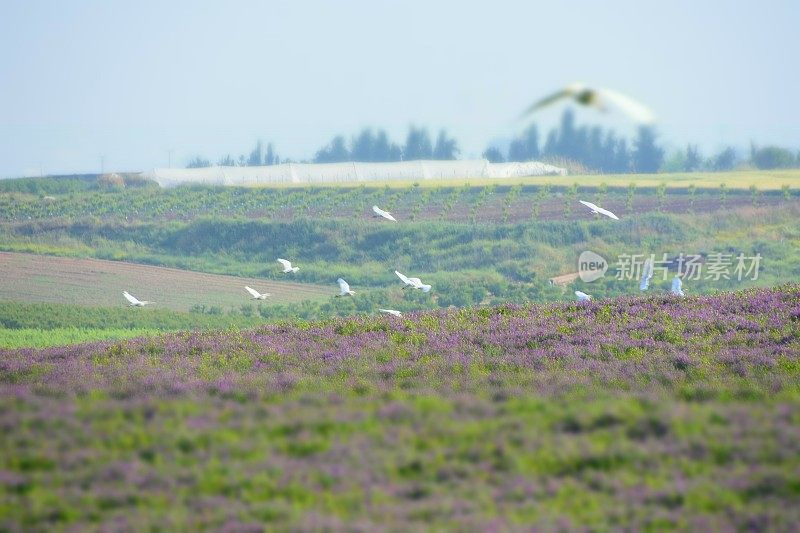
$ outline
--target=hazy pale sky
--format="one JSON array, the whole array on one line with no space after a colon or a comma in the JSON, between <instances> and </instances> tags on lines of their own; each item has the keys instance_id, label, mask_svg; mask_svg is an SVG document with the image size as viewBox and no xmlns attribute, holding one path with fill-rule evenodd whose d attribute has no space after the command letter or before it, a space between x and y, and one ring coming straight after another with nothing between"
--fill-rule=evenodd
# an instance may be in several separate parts
<instances>
[{"instance_id":1,"label":"hazy pale sky","mask_svg":"<svg viewBox=\"0 0 800 533\"><path fill-rule=\"evenodd\" d=\"M337 132L351 136L364 126L383 127L400 143L410 122L435 131L444 127L460 141L463 157L478 157L490 140L509 136L522 126L513 120L530 102L569 82L580 81L625 92L650 106L658 114L660 137L670 146L699 143L706 154L728 143L744 148L752 140L800 149L800 1L755 2L674 0L667 2L621 1L514 2L499 0L479 4L460 1L184 1L3 1L0 5L0 177L99 171L101 155L107 170L146 170L167 165L170 150L173 166L182 166L197 153L215 161L226 152L235 156L249 151L257 139L274 142L281 157L308 158ZM580 109L577 121L597 123L630 135L633 127L620 117ZM537 120L542 130L554 125L564 106L542 112Z\"/></svg>"}]
</instances>

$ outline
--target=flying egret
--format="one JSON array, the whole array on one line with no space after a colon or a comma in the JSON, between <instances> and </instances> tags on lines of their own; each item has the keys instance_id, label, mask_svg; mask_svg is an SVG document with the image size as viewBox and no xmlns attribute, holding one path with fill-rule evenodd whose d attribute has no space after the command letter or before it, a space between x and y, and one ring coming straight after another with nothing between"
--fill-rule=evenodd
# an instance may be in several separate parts
<instances>
[{"instance_id":1,"label":"flying egret","mask_svg":"<svg viewBox=\"0 0 800 533\"><path fill-rule=\"evenodd\" d=\"M590 301L592 297L592 296L585 293L581 291L575 291L575 294L577 298L577 301L581 302Z\"/></svg>"},{"instance_id":2,"label":"flying egret","mask_svg":"<svg viewBox=\"0 0 800 533\"><path fill-rule=\"evenodd\" d=\"M601 214L606 216L615 220L620 220L615 214L610 211L600 207L590 202L579 200L581 204L585 205L587 207L595 214Z\"/></svg>"},{"instance_id":3,"label":"flying egret","mask_svg":"<svg viewBox=\"0 0 800 533\"><path fill-rule=\"evenodd\" d=\"M650 281L653 276L653 263L651 258L648 258L645 262L643 267L642 276L640 280L640 286L639 284L640 291L644 291L648 290Z\"/></svg>"},{"instance_id":4,"label":"flying egret","mask_svg":"<svg viewBox=\"0 0 800 533\"><path fill-rule=\"evenodd\" d=\"M284 268L282 272L284 273L288 273L290 272L294 273L298 271L300 267L292 267L292 265L290 261L280 258L279 257L276 261L282 264Z\"/></svg>"},{"instance_id":5,"label":"flying egret","mask_svg":"<svg viewBox=\"0 0 800 533\"><path fill-rule=\"evenodd\" d=\"M245 290L252 295L252 299L257 300L265 300L271 294L267 293L260 293L257 291L253 289L248 286L245 286Z\"/></svg>"},{"instance_id":6,"label":"flying egret","mask_svg":"<svg viewBox=\"0 0 800 533\"><path fill-rule=\"evenodd\" d=\"M402 313L399 311L391 309L379 309L380 312L390 314L396 317L402 317Z\"/></svg>"},{"instance_id":7,"label":"flying egret","mask_svg":"<svg viewBox=\"0 0 800 533\"><path fill-rule=\"evenodd\" d=\"M381 209L377 206L373 204L372 209L375 214L375 216L379 216L391 221L396 222L398 221L387 211Z\"/></svg>"},{"instance_id":8,"label":"flying egret","mask_svg":"<svg viewBox=\"0 0 800 533\"><path fill-rule=\"evenodd\" d=\"M416 289L420 289L427 294L431 289L431 285L426 285L421 282L420 278L411 278L407 277L403 274L396 270L395 269L395 273L403 282L405 284L403 288L411 287Z\"/></svg>"},{"instance_id":9,"label":"flying egret","mask_svg":"<svg viewBox=\"0 0 800 533\"><path fill-rule=\"evenodd\" d=\"M340 288L340 294L336 295L336 297L348 296L349 295L351 296L355 294L355 292L351 290L349 285L346 281L341 278L337 278L337 282Z\"/></svg>"},{"instance_id":10,"label":"flying egret","mask_svg":"<svg viewBox=\"0 0 800 533\"><path fill-rule=\"evenodd\" d=\"M679 296L684 296L684 293L682 289L682 281L678 275L673 278L670 292L674 295Z\"/></svg>"},{"instance_id":11,"label":"flying egret","mask_svg":"<svg viewBox=\"0 0 800 533\"><path fill-rule=\"evenodd\" d=\"M126 299L129 302L130 306L144 307L146 305L154 303L150 301L141 301L136 298L126 291L123 291L123 295Z\"/></svg>"},{"instance_id":12,"label":"flying egret","mask_svg":"<svg viewBox=\"0 0 800 533\"><path fill-rule=\"evenodd\" d=\"M582 105L592 107L604 112L608 110L609 106L616 107L634 121L639 123L648 124L655 122L655 116L649 108L625 95L610 89L592 88L580 83L574 83L534 103L523 112L521 119L526 117L540 109L566 98L570 98Z\"/></svg>"}]
</instances>

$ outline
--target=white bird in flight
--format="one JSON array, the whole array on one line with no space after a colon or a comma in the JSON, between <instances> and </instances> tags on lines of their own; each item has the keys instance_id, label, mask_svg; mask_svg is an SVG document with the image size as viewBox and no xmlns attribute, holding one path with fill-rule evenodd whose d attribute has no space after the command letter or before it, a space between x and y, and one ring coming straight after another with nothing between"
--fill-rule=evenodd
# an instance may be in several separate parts
<instances>
[{"instance_id":1,"label":"white bird in flight","mask_svg":"<svg viewBox=\"0 0 800 533\"><path fill-rule=\"evenodd\" d=\"M251 295L253 300L265 300L271 294L267 293L260 293L257 291L249 287L250 286L245 286L245 288Z\"/></svg>"},{"instance_id":2,"label":"white bird in flight","mask_svg":"<svg viewBox=\"0 0 800 533\"><path fill-rule=\"evenodd\" d=\"M540 109L566 98L570 98L582 105L595 108L604 112L608 111L609 106L617 108L637 123L652 124L655 120L655 115L648 107L625 95L610 89L592 88L580 83L574 83L534 103L524 111L521 118L526 117Z\"/></svg>"},{"instance_id":3,"label":"white bird in flight","mask_svg":"<svg viewBox=\"0 0 800 533\"><path fill-rule=\"evenodd\" d=\"M592 298L592 296L585 293L581 291L575 291L575 294L577 298L577 301L581 302L590 301Z\"/></svg>"},{"instance_id":4,"label":"white bird in flight","mask_svg":"<svg viewBox=\"0 0 800 533\"><path fill-rule=\"evenodd\" d=\"M673 278L670 292L674 295L680 296L684 296L684 293L682 289L682 280L677 275Z\"/></svg>"},{"instance_id":5,"label":"white bird in flight","mask_svg":"<svg viewBox=\"0 0 800 533\"><path fill-rule=\"evenodd\" d=\"M645 262L643 267L642 276L640 280L640 286L639 284L640 291L644 291L648 290L650 281L653 276L653 263L651 258L648 258Z\"/></svg>"},{"instance_id":6,"label":"white bird in flight","mask_svg":"<svg viewBox=\"0 0 800 533\"><path fill-rule=\"evenodd\" d=\"M351 290L349 285L343 278L337 278L337 282L340 288L340 294L336 295L336 297L348 296L349 295L351 296L355 294L355 292Z\"/></svg>"},{"instance_id":7,"label":"white bird in flight","mask_svg":"<svg viewBox=\"0 0 800 533\"><path fill-rule=\"evenodd\" d=\"M379 309L380 312L385 313L392 315L396 317L402 317L402 313L400 311L391 309Z\"/></svg>"},{"instance_id":8,"label":"white bird in flight","mask_svg":"<svg viewBox=\"0 0 800 533\"><path fill-rule=\"evenodd\" d=\"M290 261L280 258L279 257L276 261L282 264L284 268L282 272L284 273L288 273L290 272L294 273L298 271L300 267L292 267L292 265Z\"/></svg>"},{"instance_id":9,"label":"white bird in flight","mask_svg":"<svg viewBox=\"0 0 800 533\"><path fill-rule=\"evenodd\" d=\"M377 206L373 204L372 209L376 216L379 216L391 221L396 222L398 221L387 211L381 209Z\"/></svg>"},{"instance_id":10,"label":"white bird in flight","mask_svg":"<svg viewBox=\"0 0 800 533\"><path fill-rule=\"evenodd\" d=\"M126 299L129 302L130 306L144 307L146 305L154 303L150 301L141 301L136 298L126 291L123 291L123 295Z\"/></svg>"},{"instance_id":11,"label":"white bird in flight","mask_svg":"<svg viewBox=\"0 0 800 533\"><path fill-rule=\"evenodd\" d=\"M410 278L399 272L400 271L395 270L395 273L405 284L403 288L411 287L416 289L420 289L427 294L431 289L431 285L426 285L421 282L420 278Z\"/></svg>"},{"instance_id":12,"label":"white bird in flight","mask_svg":"<svg viewBox=\"0 0 800 533\"><path fill-rule=\"evenodd\" d=\"M587 207L595 214L601 214L606 216L615 220L620 220L614 213L610 211L600 207L590 202L579 200L581 204L585 205Z\"/></svg>"}]
</instances>

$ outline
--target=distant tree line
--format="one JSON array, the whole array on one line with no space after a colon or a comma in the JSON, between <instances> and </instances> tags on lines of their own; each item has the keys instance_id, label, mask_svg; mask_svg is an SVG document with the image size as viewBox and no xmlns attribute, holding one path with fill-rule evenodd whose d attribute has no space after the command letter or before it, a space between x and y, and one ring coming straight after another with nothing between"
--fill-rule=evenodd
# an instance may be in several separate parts
<instances>
[{"instance_id":1,"label":"distant tree line","mask_svg":"<svg viewBox=\"0 0 800 533\"><path fill-rule=\"evenodd\" d=\"M217 166L253 166L276 165L287 161L282 161L276 152L272 143L267 143L266 149L260 139L247 157L243 153L236 160L229 154L222 157L217 161ZM188 163L186 168L203 168L212 166L211 161L200 156L194 156Z\"/></svg>"},{"instance_id":2,"label":"distant tree line","mask_svg":"<svg viewBox=\"0 0 800 533\"><path fill-rule=\"evenodd\" d=\"M348 143L343 135L337 135L325 146L316 152L313 161L319 163L344 162L348 161L371 162L390 162L394 161L427 159L442 160L455 160L460 152L457 141L448 135L444 129L440 131L434 144L426 128L411 126L409 129L405 142L402 146L390 140L386 132L382 129L375 132L369 128L365 128Z\"/></svg>"},{"instance_id":3,"label":"distant tree line","mask_svg":"<svg viewBox=\"0 0 800 533\"><path fill-rule=\"evenodd\" d=\"M664 159L664 149L658 145L655 130L651 127L640 127L630 148L626 139L618 136L611 130L607 131L598 126L576 126L573 111L568 109L563 113L559 126L552 129L547 135L543 146L540 146L538 127L533 123L519 136L510 142L506 156L498 147L489 147L483 154L485 158L493 162L514 161L527 161L541 159L557 163L576 163L589 170L608 173L620 173L633 172L650 173L659 171Z\"/></svg>"},{"instance_id":4,"label":"distant tree line","mask_svg":"<svg viewBox=\"0 0 800 533\"><path fill-rule=\"evenodd\" d=\"M635 173L717 171L730 170L744 165L762 169L786 168L800 165L800 154L775 146L758 147L753 143L748 159L741 157L733 147L726 147L707 157L703 157L696 145L688 144L685 149L675 150L666 157L666 149L659 144L655 128L641 125L632 141L600 126L576 125L573 111L568 108L563 112L559 125L551 129L541 144L538 128L534 123L510 142L505 152L496 146L488 146L482 156L492 162L541 160L575 169L605 173ZM411 125L403 144L391 140L385 130L365 128L348 140L344 135L336 135L327 144L316 151L313 158L303 162L326 163L355 161L362 162L386 162L427 159L442 160L455 160L460 153L458 141L442 129L434 141L426 128ZM289 159L280 159L271 142L265 146L259 140L248 156L242 154L236 160L230 155L219 158L217 166L258 166L294 162ZM187 168L209 167L212 163L199 155L188 162Z\"/></svg>"}]
</instances>

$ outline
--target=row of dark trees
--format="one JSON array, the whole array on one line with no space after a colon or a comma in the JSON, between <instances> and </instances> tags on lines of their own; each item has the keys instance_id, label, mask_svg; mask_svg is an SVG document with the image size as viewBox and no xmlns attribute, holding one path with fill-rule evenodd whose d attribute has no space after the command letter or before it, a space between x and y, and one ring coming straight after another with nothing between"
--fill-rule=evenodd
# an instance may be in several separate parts
<instances>
[{"instance_id":1,"label":"row of dark trees","mask_svg":"<svg viewBox=\"0 0 800 533\"><path fill-rule=\"evenodd\" d=\"M238 159L235 159L229 154L222 157L217 161L217 165L222 166L251 166L274 165L280 164L282 161L276 152L272 143L268 143L265 150L263 143L259 140L248 156L240 155ZM201 168L213 166L210 161L200 156L194 156L187 165L187 168Z\"/></svg>"},{"instance_id":2,"label":"row of dark trees","mask_svg":"<svg viewBox=\"0 0 800 533\"><path fill-rule=\"evenodd\" d=\"M533 124L509 144L507 156L497 147L491 146L483 153L484 157L493 162L512 161L525 161L539 159L577 163L588 169L607 173L642 172L657 172L664 160L664 149L657 144L655 130L649 127L640 127L634 140L633 147L629 148L627 140L616 135L613 131L606 131L598 126L576 126L573 112L567 109L562 116L560 125L550 130L546 138L544 145L540 147L538 128Z\"/></svg>"},{"instance_id":3,"label":"row of dark trees","mask_svg":"<svg viewBox=\"0 0 800 533\"><path fill-rule=\"evenodd\" d=\"M743 162L733 147L727 147L707 158L703 157L696 145L688 144L685 150L678 150L665 159L665 150L658 142L655 130L651 127L640 126L632 142L598 126L576 125L574 114L570 108L563 112L559 125L549 131L542 146L537 126L533 124L509 143L505 152L499 146L489 146L482 155L491 162L545 160L561 165L575 164L583 169L605 173L651 173L662 171L730 170ZM444 130L440 131L434 143L427 129L411 125L403 145L393 142L384 130L364 129L348 141L344 135L335 135L330 142L315 153L312 161L318 163L357 161L362 162L386 162L423 159L452 160L457 158L460 152L458 142ZM796 156L787 150L772 145L760 148L752 145L749 163L759 169L784 168L800 165L800 151ZM228 154L216 163L222 166L252 166L280 164L293 161L278 157L271 142L265 146L259 140L249 156L241 155L236 160ZM188 163L187 168L211 167L210 160L197 156Z\"/></svg>"},{"instance_id":4,"label":"row of dark trees","mask_svg":"<svg viewBox=\"0 0 800 533\"><path fill-rule=\"evenodd\" d=\"M367 162L386 162L408 160L430 159L443 160L455 160L460 152L457 141L448 135L445 130L441 130L433 144L427 129L411 126L403 146L391 141L384 129L376 132L369 128L365 128L348 143L343 135L337 135L324 147L317 151L314 158L315 163L324 163L352 161Z\"/></svg>"}]
</instances>

